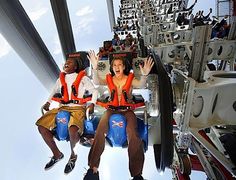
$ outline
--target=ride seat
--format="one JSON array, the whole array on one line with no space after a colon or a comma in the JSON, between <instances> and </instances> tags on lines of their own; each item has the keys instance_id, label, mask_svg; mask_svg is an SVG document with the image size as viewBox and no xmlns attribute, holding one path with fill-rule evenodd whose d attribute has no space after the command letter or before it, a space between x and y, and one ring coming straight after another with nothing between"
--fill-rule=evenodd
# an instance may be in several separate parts
<instances>
[{"instance_id":1,"label":"ride seat","mask_svg":"<svg viewBox=\"0 0 236 180\"><path fill-rule=\"evenodd\" d=\"M66 140L67 142L69 139L69 137L68 124L70 120L70 112L66 111L63 110L58 112L55 118L56 127L52 130L55 138L60 141ZM92 94L89 94L87 90L83 96L84 100L85 99L89 97L92 97ZM60 93L55 93L53 97L62 98L62 94Z\"/></svg>"},{"instance_id":2,"label":"ride seat","mask_svg":"<svg viewBox=\"0 0 236 180\"><path fill-rule=\"evenodd\" d=\"M81 137L80 138L80 144L85 145L83 146L91 147L91 145L92 145L95 134L100 118L96 117L98 116L93 116L92 118L88 119L87 118L84 122L84 131Z\"/></svg>"},{"instance_id":3,"label":"ride seat","mask_svg":"<svg viewBox=\"0 0 236 180\"><path fill-rule=\"evenodd\" d=\"M106 139L108 143L111 147L120 147L124 148L127 147L128 144L127 139L126 128L127 124L126 119L123 115L119 114L113 114L109 119L109 129L107 134ZM148 145L148 126L149 125L145 124L143 120L139 118L137 118L138 133L144 144L144 149L146 152Z\"/></svg>"}]
</instances>

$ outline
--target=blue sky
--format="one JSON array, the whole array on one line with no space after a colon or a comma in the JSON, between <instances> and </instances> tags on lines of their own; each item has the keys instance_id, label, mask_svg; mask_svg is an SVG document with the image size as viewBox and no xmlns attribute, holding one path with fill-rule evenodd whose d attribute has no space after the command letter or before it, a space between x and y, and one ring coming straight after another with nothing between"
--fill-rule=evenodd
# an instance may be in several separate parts
<instances>
[{"instance_id":1,"label":"blue sky","mask_svg":"<svg viewBox=\"0 0 236 180\"><path fill-rule=\"evenodd\" d=\"M78 158L75 169L68 175L64 175L63 171L70 154L69 143L63 142L57 143L59 147L65 154L65 158L49 171L44 171L45 164L50 160L51 152L43 141L35 126L35 122L41 115L40 108L45 102L49 93L5 40L0 34L0 73L1 91L0 95L1 103L1 127L0 134L1 138L0 159L0 180L27 180L31 179L38 180L65 180L82 179L87 167L87 156L89 148L78 146ZM107 13L105 0L85 0L81 1L75 0L69 0L68 4L74 35L76 47L77 50L86 50L93 49L97 50L104 40L112 39ZM20 0L25 9L58 65L61 67L64 61L62 55L58 38L56 28L49 0L44 0L40 1L36 0ZM100 169L100 178L103 180L123 180L130 179L130 175L128 170L127 149L111 148L107 147L102 157ZM143 172L143 176L149 180L163 179L170 180L172 176L168 168L162 176L156 170L151 146L148 151L145 155L146 159ZM199 0L195 10L203 9L206 13L210 7L215 8L215 0ZM204 174L193 172L192 179L204 179Z\"/></svg>"}]
</instances>

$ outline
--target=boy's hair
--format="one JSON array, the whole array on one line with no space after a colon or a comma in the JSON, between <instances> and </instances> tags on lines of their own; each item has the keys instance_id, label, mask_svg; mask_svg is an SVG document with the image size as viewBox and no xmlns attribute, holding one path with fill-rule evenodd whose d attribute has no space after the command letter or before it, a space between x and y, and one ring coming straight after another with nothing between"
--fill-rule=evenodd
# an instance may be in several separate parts
<instances>
[{"instance_id":1,"label":"boy's hair","mask_svg":"<svg viewBox=\"0 0 236 180\"><path fill-rule=\"evenodd\" d=\"M84 70L82 60L78 57L70 57L67 59L71 59L75 61L77 67L75 71L77 73L78 73L83 70Z\"/></svg>"},{"instance_id":2,"label":"boy's hair","mask_svg":"<svg viewBox=\"0 0 236 180\"><path fill-rule=\"evenodd\" d=\"M67 54L67 59L74 59L76 61L77 67L76 72L78 73L86 68L90 66L90 65L89 61L87 57L88 53L84 51L78 51L78 52Z\"/></svg>"}]
</instances>

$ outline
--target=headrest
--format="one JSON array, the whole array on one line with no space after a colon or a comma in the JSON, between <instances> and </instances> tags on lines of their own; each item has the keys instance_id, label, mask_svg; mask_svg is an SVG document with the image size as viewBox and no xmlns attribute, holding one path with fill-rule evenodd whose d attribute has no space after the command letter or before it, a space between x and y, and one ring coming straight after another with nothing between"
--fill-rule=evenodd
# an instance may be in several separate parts
<instances>
[{"instance_id":1,"label":"headrest","mask_svg":"<svg viewBox=\"0 0 236 180\"><path fill-rule=\"evenodd\" d=\"M132 65L132 62L133 56L132 52L120 52L118 53L110 53L109 56L109 63L111 63L113 59L118 59L119 58L124 59L130 64L128 65Z\"/></svg>"},{"instance_id":2,"label":"headrest","mask_svg":"<svg viewBox=\"0 0 236 180\"><path fill-rule=\"evenodd\" d=\"M85 51L80 51L76 52L67 54L66 58L68 59L69 58L73 58L77 59L78 63L78 64L82 66L82 69L84 69L90 66L90 63L87 57L88 53Z\"/></svg>"}]
</instances>

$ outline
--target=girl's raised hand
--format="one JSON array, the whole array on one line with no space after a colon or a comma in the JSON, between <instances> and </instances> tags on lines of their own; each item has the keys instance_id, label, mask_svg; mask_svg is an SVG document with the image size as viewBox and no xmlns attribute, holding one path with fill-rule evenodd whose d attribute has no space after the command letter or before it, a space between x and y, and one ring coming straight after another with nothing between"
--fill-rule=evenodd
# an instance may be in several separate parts
<instances>
[{"instance_id":1,"label":"girl's raised hand","mask_svg":"<svg viewBox=\"0 0 236 180\"><path fill-rule=\"evenodd\" d=\"M144 64L142 67L141 63L139 66L141 71L141 74L145 76L149 74L154 64L154 62L152 58L150 57L148 57L145 61L144 59Z\"/></svg>"},{"instance_id":2,"label":"girl's raised hand","mask_svg":"<svg viewBox=\"0 0 236 180\"><path fill-rule=\"evenodd\" d=\"M91 63L93 68L93 69L97 69L97 65L99 60L98 56L96 55L94 50L90 50L88 53L87 57Z\"/></svg>"}]
</instances>

